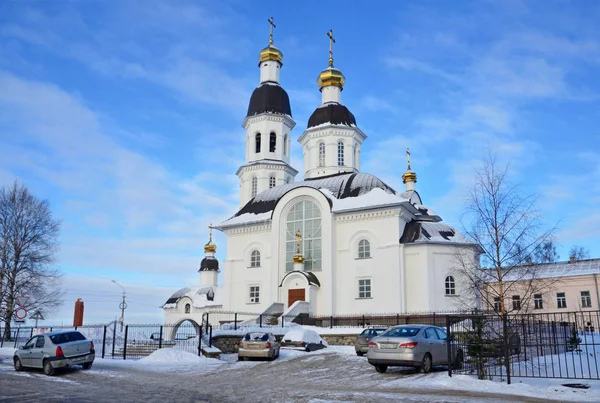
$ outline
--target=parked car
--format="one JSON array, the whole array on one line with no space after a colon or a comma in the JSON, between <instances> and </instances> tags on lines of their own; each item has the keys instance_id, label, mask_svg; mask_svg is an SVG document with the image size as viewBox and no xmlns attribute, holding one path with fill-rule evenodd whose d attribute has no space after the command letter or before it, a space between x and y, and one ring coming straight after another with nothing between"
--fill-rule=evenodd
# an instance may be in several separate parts
<instances>
[{"instance_id":1,"label":"parked car","mask_svg":"<svg viewBox=\"0 0 600 403\"><path fill-rule=\"evenodd\" d=\"M368 362L380 373L384 373L389 366L409 366L417 368L426 373L430 372L434 365L451 365L458 366L462 365L464 356L461 347L454 341L449 341L444 328L426 325L401 325L392 327L379 336L373 338L369 344L369 349L367 354ZM452 345L451 362L448 362L448 342Z\"/></svg>"},{"instance_id":2,"label":"parked car","mask_svg":"<svg viewBox=\"0 0 600 403\"><path fill-rule=\"evenodd\" d=\"M362 356L368 352L369 347L369 343L373 337L379 336L388 329L387 325L386 327L370 327L364 330L356 337L355 342L355 351L358 356Z\"/></svg>"},{"instance_id":3,"label":"parked car","mask_svg":"<svg viewBox=\"0 0 600 403\"><path fill-rule=\"evenodd\" d=\"M280 344L272 333L262 332L249 332L244 335L238 346L238 360L244 360L248 358L265 358L269 360L273 360L280 356Z\"/></svg>"},{"instance_id":4,"label":"parked car","mask_svg":"<svg viewBox=\"0 0 600 403\"><path fill-rule=\"evenodd\" d=\"M16 350L13 359L15 370L20 371L27 367L32 368L41 368L46 375L53 375L56 368L63 368L75 365L82 365L84 370L91 369L95 357L95 353L93 341L86 339L85 336L78 331L55 331L34 336Z\"/></svg>"},{"instance_id":5,"label":"parked car","mask_svg":"<svg viewBox=\"0 0 600 403\"><path fill-rule=\"evenodd\" d=\"M281 346L286 348L302 350L309 352L321 349L327 347L327 342L321 338L319 334L312 330L301 328L297 328L288 331L283 337L281 342Z\"/></svg>"}]
</instances>

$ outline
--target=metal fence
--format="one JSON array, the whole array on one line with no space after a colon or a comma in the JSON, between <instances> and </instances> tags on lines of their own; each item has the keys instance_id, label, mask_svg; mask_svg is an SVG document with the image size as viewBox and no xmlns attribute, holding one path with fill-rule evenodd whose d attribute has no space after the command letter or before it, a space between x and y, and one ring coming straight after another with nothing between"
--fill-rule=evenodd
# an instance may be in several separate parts
<instances>
[{"instance_id":1,"label":"metal fence","mask_svg":"<svg viewBox=\"0 0 600 403\"><path fill-rule=\"evenodd\" d=\"M600 311L504 315L494 314L477 314L448 317L446 327L451 341L448 345L449 349L458 347L463 353L464 363L449 368L449 373L473 374L482 379L501 378L510 383L511 377L555 378L574 379L600 379L600 335L594 324L600 319Z\"/></svg>"}]
</instances>

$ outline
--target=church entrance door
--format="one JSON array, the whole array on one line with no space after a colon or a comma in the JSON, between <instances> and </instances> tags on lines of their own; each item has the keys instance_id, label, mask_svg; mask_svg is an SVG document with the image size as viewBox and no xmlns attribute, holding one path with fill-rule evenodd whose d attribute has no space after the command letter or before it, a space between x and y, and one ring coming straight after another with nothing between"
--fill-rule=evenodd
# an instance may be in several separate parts
<instances>
[{"instance_id":1,"label":"church entrance door","mask_svg":"<svg viewBox=\"0 0 600 403\"><path fill-rule=\"evenodd\" d=\"M305 301L305 289L289 289L288 292L288 307L290 307L294 302L299 301Z\"/></svg>"}]
</instances>

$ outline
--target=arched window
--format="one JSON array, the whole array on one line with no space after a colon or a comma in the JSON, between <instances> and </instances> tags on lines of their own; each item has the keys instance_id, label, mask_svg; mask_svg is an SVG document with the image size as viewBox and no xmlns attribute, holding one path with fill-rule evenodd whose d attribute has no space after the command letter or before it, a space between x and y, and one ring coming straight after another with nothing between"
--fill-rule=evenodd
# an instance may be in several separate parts
<instances>
[{"instance_id":1,"label":"arched window","mask_svg":"<svg viewBox=\"0 0 600 403\"><path fill-rule=\"evenodd\" d=\"M301 238L300 253L305 257L304 266L306 271L320 270L322 265L322 257L321 240L322 236L321 219L321 214L318 206L314 203L310 201L299 201L292 207L287 216L286 227L286 271L293 271L293 257L297 252L297 231L300 231Z\"/></svg>"},{"instance_id":2,"label":"arched window","mask_svg":"<svg viewBox=\"0 0 600 403\"><path fill-rule=\"evenodd\" d=\"M284 156L288 156L288 134L285 134L284 139L283 146L283 150Z\"/></svg>"},{"instance_id":3,"label":"arched window","mask_svg":"<svg viewBox=\"0 0 600 403\"><path fill-rule=\"evenodd\" d=\"M339 141L338 144L338 166L344 166L344 143L341 141Z\"/></svg>"},{"instance_id":4,"label":"arched window","mask_svg":"<svg viewBox=\"0 0 600 403\"><path fill-rule=\"evenodd\" d=\"M260 267L261 263L260 258L260 252L257 250L253 250L251 254L250 267Z\"/></svg>"},{"instance_id":5,"label":"arched window","mask_svg":"<svg viewBox=\"0 0 600 403\"><path fill-rule=\"evenodd\" d=\"M454 295L456 294L455 281L453 277L454 276L447 276L445 280L445 294L448 295Z\"/></svg>"},{"instance_id":6,"label":"arched window","mask_svg":"<svg viewBox=\"0 0 600 403\"><path fill-rule=\"evenodd\" d=\"M252 178L251 187L251 194L253 198L256 197L257 193L257 178L255 177Z\"/></svg>"},{"instance_id":7,"label":"arched window","mask_svg":"<svg viewBox=\"0 0 600 403\"><path fill-rule=\"evenodd\" d=\"M260 153L261 149L261 134L259 133L257 133L255 137L255 145L256 143L255 151L256 153Z\"/></svg>"},{"instance_id":8,"label":"arched window","mask_svg":"<svg viewBox=\"0 0 600 403\"><path fill-rule=\"evenodd\" d=\"M269 151L271 152L275 152L276 148L276 135L275 133L271 133L270 136L270 140Z\"/></svg>"},{"instance_id":9,"label":"arched window","mask_svg":"<svg viewBox=\"0 0 600 403\"><path fill-rule=\"evenodd\" d=\"M371 257L370 250L370 244L368 240L364 239L361 239L358 245L358 258L362 259Z\"/></svg>"},{"instance_id":10,"label":"arched window","mask_svg":"<svg viewBox=\"0 0 600 403\"><path fill-rule=\"evenodd\" d=\"M191 310L191 306L189 303L185 305L185 313L188 314L189 314Z\"/></svg>"},{"instance_id":11,"label":"arched window","mask_svg":"<svg viewBox=\"0 0 600 403\"><path fill-rule=\"evenodd\" d=\"M320 144L319 142L319 167L324 167L325 165L325 144L321 142Z\"/></svg>"},{"instance_id":12,"label":"arched window","mask_svg":"<svg viewBox=\"0 0 600 403\"><path fill-rule=\"evenodd\" d=\"M269 188L272 188L276 186L276 178L274 176L270 176L269 181Z\"/></svg>"}]
</instances>

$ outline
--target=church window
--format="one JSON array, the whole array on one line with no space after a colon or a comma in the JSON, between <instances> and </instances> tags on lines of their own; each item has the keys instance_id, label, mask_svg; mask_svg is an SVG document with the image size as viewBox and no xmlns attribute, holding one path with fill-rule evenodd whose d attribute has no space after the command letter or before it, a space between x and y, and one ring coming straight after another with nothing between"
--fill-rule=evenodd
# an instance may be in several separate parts
<instances>
[{"instance_id":1,"label":"church window","mask_svg":"<svg viewBox=\"0 0 600 403\"><path fill-rule=\"evenodd\" d=\"M191 306L189 303L185 305L185 313L188 314L189 314L191 310Z\"/></svg>"},{"instance_id":2,"label":"church window","mask_svg":"<svg viewBox=\"0 0 600 403\"><path fill-rule=\"evenodd\" d=\"M447 276L445 280L445 294L448 295L454 295L456 294L455 281L453 277L454 276Z\"/></svg>"},{"instance_id":3,"label":"church window","mask_svg":"<svg viewBox=\"0 0 600 403\"><path fill-rule=\"evenodd\" d=\"M257 178L255 177L253 177L251 183L251 197L256 197L257 193Z\"/></svg>"},{"instance_id":4,"label":"church window","mask_svg":"<svg viewBox=\"0 0 600 403\"><path fill-rule=\"evenodd\" d=\"M359 290L358 294L358 298L370 298L372 297L371 290L371 279L359 279L358 282Z\"/></svg>"},{"instance_id":5,"label":"church window","mask_svg":"<svg viewBox=\"0 0 600 403\"><path fill-rule=\"evenodd\" d=\"M255 151L256 153L260 153L261 151L261 134L259 133L257 133L255 137L255 142L256 146L255 147Z\"/></svg>"},{"instance_id":6,"label":"church window","mask_svg":"<svg viewBox=\"0 0 600 403\"><path fill-rule=\"evenodd\" d=\"M285 156L288 156L288 134L285 134L284 138L283 147L283 152Z\"/></svg>"},{"instance_id":7,"label":"church window","mask_svg":"<svg viewBox=\"0 0 600 403\"><path fill-rule=\"evenodd\" d=\"M324 167L325 165L325 144L321 142L320 144L319 142L319 167Z\"/></svg>"},{"instance_id":8,"label":"church window","mask_svg":"<svg viewBox=\"0 0 600 403\"><path fill-rule=\"evenodd\" d=\"M250 286L249 299L249 303L259 303L260 301L260 293L259 286Z\"/></svg>"},{"instance_id":9,"label":"church window","mask_svg":"<svg viewBox=\"0 0 600 403\"><path fill-rule=\"evenodd\" d=\"M274 176L270 176L269 181L269 188L272 188L276 186L276 178Z\"/></svg>"},{"instance_id":10,"label":"church window","mask_svg":"<svg viewBox=\"0 0 600 403\"><path fill-rule=\"evenodd\" d=\"M297 232L300 231L300 253L304 258L304 266L306 271L322 270L322 256L321 241L322 237L321 214L318 205L310 201L299 201L288 212L286 224L286 271L293 271L293 256L297 254Z\"/></svg>"},{"instance_id":11,"label":"church window","mask_svg":"<svg viewBox=\"0 0 600 403\"><path fill-rule=\"evenodd\" d=\"M338 166L344 166L344 143L340 141L339 143L338 141Z\"/></svg>"},{"instance_id":12,"label":"church window","mask_svg":"<svg viewBox=\"0 0 600 403\"><path fill-rule=\"evenodd\" d=\"M261 263L261 258L260 253L258 250L254 250L251 254L250 267L260 267Z\"/></svg>"},{"instance_id":13,"label":"church window","mask_svg":"<svg viewBox=\"0 0 600 403\"><path fill-rule=\"evenodd\" d=\"M273 153L276 149L276 135L275 133L271 133L270 136L270 140L269 151Z\"/></svg>"},{"instance_id":14,"label":"church window","mask_svg":"<svg viewBox=\"0 0 600 403\"><path fill-rule=\"evenodd\" d=\"M370 244L368 240L364 239L359 242L358 249L358 258L361 259L369 258L371 257L370 250Z\"/></svg>"}]
</instances>

